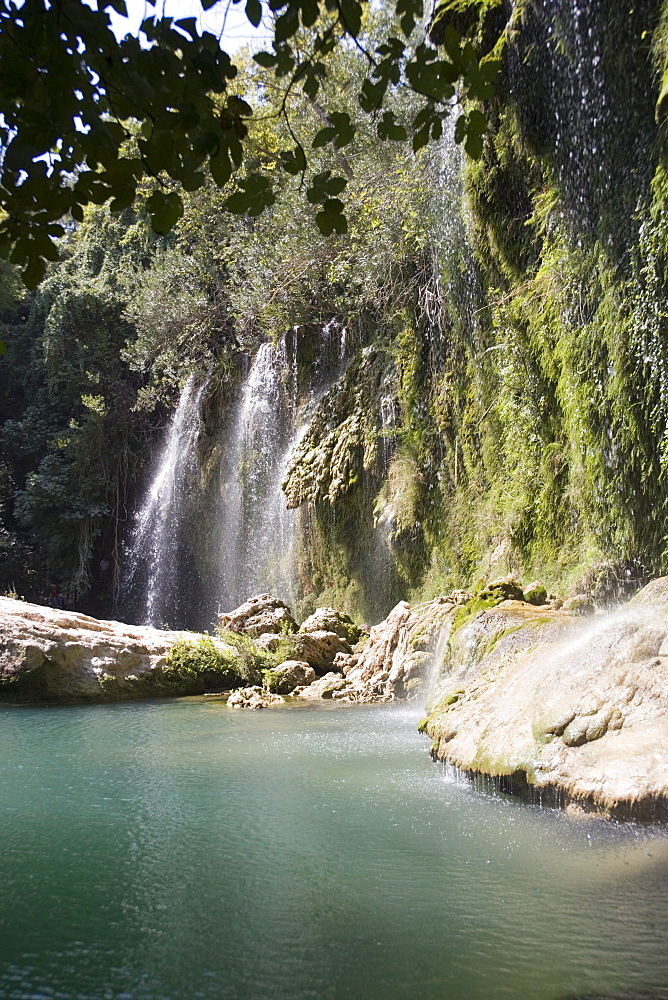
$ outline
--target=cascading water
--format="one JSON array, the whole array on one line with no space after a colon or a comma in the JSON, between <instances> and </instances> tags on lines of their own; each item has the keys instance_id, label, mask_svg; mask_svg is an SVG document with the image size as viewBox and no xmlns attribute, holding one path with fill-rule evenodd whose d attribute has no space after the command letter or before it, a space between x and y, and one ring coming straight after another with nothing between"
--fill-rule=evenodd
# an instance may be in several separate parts
<instances>
[{"instance_id":1,"label":"cascading water","mask_svg":"<svg viewBox=\"0 0 668 1000\"><path fill-rule=\"evenodd\" d=\"M199 385L192 374L185 384L170 425L154 478L138 511L127 550L126 570L121 588L124 602L141 609L138 616L143 624L156 626L165 624L180 625L186 589L184 583L189 567L185 549L184 501L196 483L197 471L196 445L201 426L200 403L207 379Z\"/></svg>"},{"instance_id":2,"label":"cascading water","mask_svg":"<svg viewBox=\"0 0 668 1000\"><path fill-rule=\"evenodd\" d=\"M285 454L290 448L297 403L288 354L287 338L283 337L277 345L266 343L261 345L245 380L232 425L227 453L223 458L224 468L220 501L219 534L221 577L219 592L222 604L231 608L256 592L270 590L285 598L292 598L294 589L293 568L291 556L294 545L296 512L288 511L280 488Z\"/></svg>"},{"instance_id":3,"label":"cascading water","mask_svg":"<svg viewBox=\"0 0 668 1000\"><path fill-rule=\"evenodd\" d=\"M282 336L276 344L261 344L244 382L229 432L229 441L222 463L218 535L220 575L216 589L221 608L230 609L254 594L269 591L292 605L300 596L297 561L300 513L288 508L282 488L290 458L308 430L310 415L325 389L337 375L345 362L346 332L334 324L327 324L320 333L310 368L308 382L300 394L298 365L299 331L295 329Z\"/></svg>"}]
</instances>

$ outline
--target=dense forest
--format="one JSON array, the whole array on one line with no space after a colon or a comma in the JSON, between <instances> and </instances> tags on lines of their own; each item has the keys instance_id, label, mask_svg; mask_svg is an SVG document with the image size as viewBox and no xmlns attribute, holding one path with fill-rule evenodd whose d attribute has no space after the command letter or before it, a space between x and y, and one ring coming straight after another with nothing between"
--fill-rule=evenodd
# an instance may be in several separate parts
<instances>
[{"instance_id":1,"label":"dense forest","mask_svg":"<svg viewBox=\"0 0 668 1000\"><path fill-rule=\"evenodd\" d=\"M490 125L481 160L471 160L454 141L453 128L417 154L400 142L379 142L372 121L356 106L354 82L366 74L364 55L353 45L329 53L328 92L356 123L355 139L335 155L347 178L347 233L321 234L297 178L277 174L278 199L261 214L236 217L223 210L224 195L212 181L184 195L185 213L168 236L154 234L145 205L153 191L148 183L136 204L118 211L96 206L66 225L59 256L35 291L26 291L14 264L1 265L0 320L6 351L0 359L0 590L42 601L55 592L77 607L108 615L141 616L122 594L134 515L145 493L184 385L192 377L201 388L196 490L184 501L183 533L188 536L188 600L201 603L212 588L213 494L221 490L219 463L240 385L261 344L288 342L294 401L308 414L282 482L285 504L301 512L293 567L301 613L325 602L363 617L382 616L400 596L418 599L509 573L541 579L559 593L589 590L602 601L668 570L668 354L666 92L668 6L656 0L593 2L578 7L573 0L481 0L450 5L448 16L481 55L502 60L495 96L483 107ZM242 93L254 109L244 169L270 169L290 139L273 111L284 98L272 75L246 57ZM309 147L323 124L321 105L294 93L301 142ZM415 94L399 89L390 98L396 122L409 122L416 111ZM313 173L332 169L332 149L311 150ZM364 27L370 36L387 28L382 10ZM326 338L337 331L334 355Z\"/></svg>"}]
</instances>

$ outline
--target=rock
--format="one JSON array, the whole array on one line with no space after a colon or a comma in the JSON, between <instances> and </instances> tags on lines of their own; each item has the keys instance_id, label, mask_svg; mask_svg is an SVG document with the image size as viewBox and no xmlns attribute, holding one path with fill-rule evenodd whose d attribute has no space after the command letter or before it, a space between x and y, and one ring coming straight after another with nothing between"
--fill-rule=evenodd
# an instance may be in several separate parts
<instances>
[{"instance_id":1,"label":"rock","mask_svg":"<svg viewBox=\"0 0 668 1000\"><path fill-rule=\"evenodd\" d=\"M371 629L370 638L360 653L346 658L337 658L336 665L342 669L348 682L345 697L356 702L390 701L407 697L417 697L430 673L435 676L449 634L453 616L457 605L452 597L439 597L414 610L405 602L401 602L393 609L385 620Z\"/></svg>"},{"instance_id":2,"label":"rock","mask_svg":"<svg viewBox=\"0 0 668 1000\"><path fill-rule=\"evenodd\" d=\"M299 632L290 636L290 644L297 658L305 661L318 672L322 673L330 670L338 653L351 654L352 650L348 642L333 632L319 631L314 631L309 633Z\"/></svg>"},{"instance_id":3,"label":"rock","mask_svg":"<svg viewBox=\"0 0 668 1000\"><path fill-rule=\"evenodd\" d=\"M593 600L587 594L577 594L568 599L563 602L562 607L563 611L578 615L585 616L592 614L595 609Z\"/></svg>"},{"instance_id":4,"label":"rock","mask_svg":"<svg viewBox=\"0 0 668 1000\"><path fill-rule=\"evenodd\" d=\"M525 599L522 589L516 581L510 577L495 580L488 584L478 592L476 596L478 600L484 600L492 597L501 600L509 600L522 601Z\"/></svg>"},{"instance_id":5,"label":"rock","mask_svg":"<svg viewBox=\"0 0 668 1000\"><path fill-rule=\"evenodd\" d=\"M334 659L334 666L335 670L344 674L348 673L358 665L359 659L359 654L353 654L337 653Z\"/></svg>"},{"instance_id":6,"label":"rock","mask_svg":"<svg viewBox=\"0 0 668 1000\"><path fill-rule=\"evenodd\" d=\"M256 648L263 652L275 653L278 648L279 644L282 640L282 635L275 633L262 633L256 638L254 643Z\"/></svg>"},{"instance_id":7,"label":"rock","mask_svg":"<svg viewBox=\"0 0 668 1000\"><path fill-rule=\"evenodd\" d=\"M337 693L346 687L346 680L339 674L331 672L321 677L307 687L299 692L298 697L305 699L331 699L336 691Z\"/></svg>"},{"instance_id":8,"label":"rock","mask_svg":"<svg viewBox=\"0 0 668 1000\"><path fill-rule=\"evenodd\" d=\"M620 819L668 819L668 656L659 655L668 633L668 579L660 585L655 581L620 611L585 622L577 614L508 601L476 615L452 639L447 672L442 678L439 695L422 727L434 740L433 755L469 773L483 773L503 782L503 787L526 794L532 787L540 791L543 802L556 802Z\"/></svg>"},{"instance_id":9,"label":"rock","mask_svg":"<svg viewBox=\"0 0 668 1000\"><path fill-rule=\"evenodd\" d=\"M289 694L297 687L310 685L316 678L315 670L306 662L298 660L286 660L273 669L264 672L266 686L269 691L280 694Z\"/></svg>"},{"instance_id":10,"label":"rock","mask_svg":"<svg viewBox=\"0 0 668 1000\"><path fill-rule=\"evenodd\" d=\"M547 591L544 585L539 581L533 581L523 588L524 598L526 602L536 606L542 606L546 604L548 599Z\"/></svg>"},{"instance_id":11,"label":"rock","mask_svg":"<svg viewBox=\"0 0 668 1000\"><path fill-rule=\"evenodd\" d=\"M196 642L203 637L196 634L128 625L0 597L0 697L34 701L112 701L168 695L204 693L204 682L196 677L172 677L167 664L167 656L173 644L181 640ZM236 654L234 650L221 641L208 638L232 662Z\"/></svg>"},{"instance_id":12,"label":"rock","mask_svg":"<svg viewBox=\"0 0 668 1000\"><path fill-rule=\"evenodd\" d=\"M270 692L257 686L253 686L233 691L227 701L227 707L235 709L250 709L255 710L262 709L285 703L285 699L278 694Z\"/></svg>"},{"instance_id":13,"label":"rock","mask_svg":"<svg viewBox=\"0 0 668 1000\"><path fill-rule=\"evenodd\" d=\"M362 630L357 627L349 616L338 612L332 608L324 607L318 609L302 623L299 631L303 633L322 632L333 632L353 646L358 640Z\"/></svg>"},{"instance_id":14,"label":"rock","mask_svg":"<svg viewBox=\"0 0 668 1000\"><path fill-rule=\"evenodd\" d=\"M218 615L220 625L222 629L248 635L254 638L267 633L286 635L297 631L297 625L288 606L283 601L268 594L264 594L253 597L231 612Z\"/></svg>"}]
</instances>

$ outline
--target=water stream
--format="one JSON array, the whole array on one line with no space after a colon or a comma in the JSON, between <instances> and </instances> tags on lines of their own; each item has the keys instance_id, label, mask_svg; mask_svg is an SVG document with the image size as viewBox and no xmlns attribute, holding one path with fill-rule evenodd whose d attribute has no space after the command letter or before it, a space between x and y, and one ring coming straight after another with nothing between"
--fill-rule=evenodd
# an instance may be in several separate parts
<instances>
[{"instance_id":1,"label":"water stream","mask_svg":"<svg viewBox=\"0 0 668 1000\"><path fill-rule=\"evenodd\" d=\"M0 996L5 1000L377 1000L547 1000L574 996L663 998L668 980L668 838L664 831L581 820L498 796L481 795L429 760L426 740L416 732L417 713L401 707L288 707L276 711L235 713L212 699L184 699L171 702L79 707L0 710L3 748L0 764Z\"/></svg>"},{"instance_id":2,"label":"water stream","mask_svg":"<svg viewBox=\"0 0 668 1000\"><path fill-rule=\"evenodd\" d=\"M265 343L260 346L243 385L230 430L230 441L224 460L225 469L218 513L218 539L221 576L218 588L221 605L229 610L254 594L270 591L289 601L294 601L296 587L294 558L297 512L287 509L281 486L286 463L295 445L297 412L296 345L283 336L277 344Z\"/></svg>"},{"instance_id":3,"label":"water stream","mask_svg":"<svg viewBox=\"0 0 668 1000\"><path fill-rule=\"evenodd\" d=\"M201 426L200 404L207 380L199 384L192 374L183 387L177 407L171 420L155 474L136 514L127 552L122 588L124 602L139 605L139 620L144 624L156 626L177 624L183 604L184 579L193 565L186 552L185 500L189 492L196 488L198 471L196 445Z\"/></svg>"}]
</instances>

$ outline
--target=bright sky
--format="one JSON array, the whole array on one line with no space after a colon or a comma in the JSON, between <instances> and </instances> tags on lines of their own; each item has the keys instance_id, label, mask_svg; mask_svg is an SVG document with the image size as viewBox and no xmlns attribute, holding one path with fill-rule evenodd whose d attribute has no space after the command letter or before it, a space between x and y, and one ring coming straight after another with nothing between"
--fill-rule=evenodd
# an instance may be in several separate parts
<instances>
[{"instance_id":1,"label":"bright sky","mask_svg":"<svg viewBox=\"0 0 668 1000\"><path fill-rule=\"evenodd\" d=\"M262 25L255 30L245 16L244 10L245 4L244 0L233 5L232 0L221 0L208 10L204 11L199 0L158 0L155 8L143 0L127 0L128 19L123 18L112 10L109 10L113 30L119 38L128 33L136 34L142 21L155 13L174 18L196 17L200 30L206 30L218 36L222 34L222 48L231 53L249 43L255 43L253 47L258 48L264 43L268 36Z\"/></svg>"}]
</instances>

